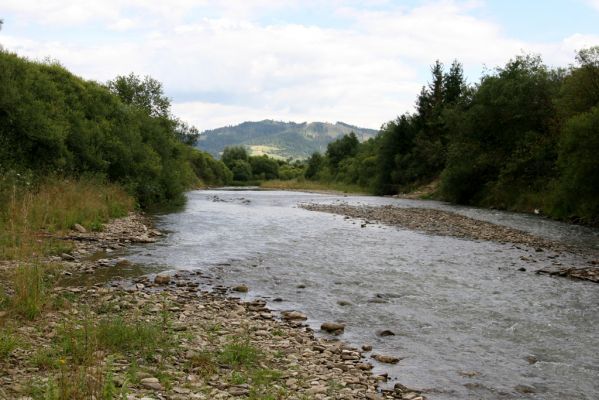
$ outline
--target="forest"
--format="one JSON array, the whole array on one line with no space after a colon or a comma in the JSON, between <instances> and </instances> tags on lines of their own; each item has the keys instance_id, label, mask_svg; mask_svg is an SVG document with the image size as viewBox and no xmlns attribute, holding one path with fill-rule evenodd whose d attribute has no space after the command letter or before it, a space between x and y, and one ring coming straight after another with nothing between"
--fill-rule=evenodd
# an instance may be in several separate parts
<instances>
[{"instance_id":1,"label":"forest","mask_svg":"<svg viewBox=\"0 0 599 400\"><path fill-rule=\"evenodd\" d=\"M192 147L198 135L197 130L171 115L169 99L164 95L161 83L149 77L141 78L135 75L119 76L107 83L87 81L75 76L57 62L33 62L4 51L0 53L0 168L2 172L0 195L5 197L2 204L7 204L6 197L12 187L38 187L49 179L81 179L117 183L133 196L142 208L182 203L184 191L201 184L222 185L231 179L230 173L223 163Z\"/></svg>"},{"instance_id":2,"label":"forest","mask_svg":"<svg viewBox=\"0 0 599 400\"><path fill-rule=\"evenodd\" d=\"M104 84L76 77L55 61L33 62L7 52L0 53L0 166L3 171L0 192L5 204L11 188L41 185L50 178L71 178L116 183L132 196L140 207L149 208L166 204L182 204L185 190L202 185L253 184L278 179L357 187L365 192L380 195L407 193L425 185L433 185L430 197L461 204L529 212L536 210L553 218L593 225L599 224L599 97L599 46L578 51L574 64L566 68L548 68L538 56L527 55L515 57L504 66L488 72L475 84L466 83L461 63L455 60L447 70L439 60L431 66L431 80L416 97L416 109L384 124L376 137L360 142L353 132L328 144L325 154L314 153L305 161L279 160L265 156L249 156L246 148L240 146L225 148L220 161L193 147L199 136L198 130L173 116L161 83L150 77L120 76Z\"/></svg>"},{"instance_id":3,"label":"forest","mask_svg":"<svg viewBox=\"0 0 599 400\"><path fill-rule=\"evenodd\" d=\"M530 212L535 210L553 218L593 225L599 225L599 94L599 46L578 51L575 64L565 68L548 68L538 56L527 55L515 57L504 66L487 73L474 85L466 84L462 65L456 60L447 71L439 60L431 67L432 81L417 95L415 112L406 113L383 125L377 137L361 143L354 134L347 135L329 144L325 154L314 153L307 161L304 178L317 181L356 184L369 192L381 195L405 193L430 183L436 188L430 197L461 204Z\"/></svg>"}]
</instances>

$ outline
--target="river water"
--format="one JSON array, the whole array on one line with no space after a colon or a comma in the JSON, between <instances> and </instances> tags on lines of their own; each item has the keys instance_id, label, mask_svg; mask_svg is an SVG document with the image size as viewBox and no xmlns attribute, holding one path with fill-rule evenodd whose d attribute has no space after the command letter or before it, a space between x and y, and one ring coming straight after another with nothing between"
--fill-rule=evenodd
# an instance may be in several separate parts
<instances>
[{"instance_id":1,"label":"river water","mask_svg":"<svg viewBox=\"0 0 599 400\"><path fill-rule=\"evenodd\" d=\"M348 325L342 339L356 345L371 344L376 353L405 357L395 366L377 364L375 371L385 371L407 386L426 390L429 399L599 399L599 284L533 274L534 270L554 263L553 253L518 248L513 245L429 235L395 227L372 225L362 228L359 222L330 214L309 211L296 207L299 203L312 202L433 207L529 231L545 237L597 249L599 245L599 232L526 215L452 206L436 202L357 196L340 196L278 191L211 190L190 192L185 210L157 217L157 227L170 233L161 243L135 247L128 258L152 269L199 269L217 283L227 285L246 283L250 288L249 298L265 298L273 310L300 310L310 316L309 322L316 330L322 321L340 321ZM557 259L565 265L581 261L562 253ZM396 336L378 337L376 331L392 330Z\"/></svg>"}]
</instances>

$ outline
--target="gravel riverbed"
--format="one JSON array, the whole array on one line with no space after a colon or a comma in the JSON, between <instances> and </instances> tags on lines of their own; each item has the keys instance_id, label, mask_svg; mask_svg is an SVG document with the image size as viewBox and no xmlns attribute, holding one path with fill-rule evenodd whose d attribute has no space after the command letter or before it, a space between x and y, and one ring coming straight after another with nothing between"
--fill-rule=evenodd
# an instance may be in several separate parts
<instances>
[{"instance_id":1,"label":"gravel riverbed","mask_svg":"<svg viewBox=\"0 0 599 400\"><path fill-rule=\"evenodd\" d=\"M446 211L426 208L408 208L389 205L377 206L358 206L346 204L334 204L306 203L299 206L308 210L336 214L360 220L363 227L373 223L380 223L423 232L428 234L497 242L530 247L540 253L550 250L557 253L566 252L580 255L586 265L557 266L552 268L538 269L538 273L542 273L592 281L599 284L599 254L557 242L545 239L520 230L483 221Z\"/></svg>"},{"instance_id":2,"label":"gravel riverbed","mask_svg":"<svg viewBox=\"0 0 599 400\"><path fill-rule=\"evenodd\" d=\"M76 283L81 278L110 269L114 277L120 268L129 266L128 261L108 255L125 249L130 243L151 243L163 234L150 226L150 220L134 212L127 217L111 221L102 232L88 232L82 228L69 233L65 238L75 243L72 252L48 258L43 262L60 264L58 285L46 294L51 305L37 318L30 321L16 318L8 311L0 311L0 326L8 332L17 344L0 362L0 399L31 399L57 385L81 366L71 367L71 356L64 356L65 343L111 321L120 321L124 324L158 324L169 338L143 359L130 350L110 351L100 347L93 352L94 366L82 368L82 375L105 385L108 376L114 390L129 399L228 399L239 398L262 399L391 399L422 400L425 395L399 384L381 391L379 385L388 380L385 373L372 374L368 356L384 362L396 363L400 360L392 355L372 354L367 346L359 350L339 340L333 335L344 329L340 324L323 324L322 333L315 332L304 322L308 317L292 309L280 314L272 312L262 300L242 301L235 295L248 290L245 286L230 288L218 286L209 291L200 289L203 274L197 271L181 271L170 275L161 273L84 286ZM5 275L16 263L4 261L0 267ZM8 296L14 291L5 280L3 285ZM71 336L64 333L69 326Z\"/></svg>"}]
</instances>

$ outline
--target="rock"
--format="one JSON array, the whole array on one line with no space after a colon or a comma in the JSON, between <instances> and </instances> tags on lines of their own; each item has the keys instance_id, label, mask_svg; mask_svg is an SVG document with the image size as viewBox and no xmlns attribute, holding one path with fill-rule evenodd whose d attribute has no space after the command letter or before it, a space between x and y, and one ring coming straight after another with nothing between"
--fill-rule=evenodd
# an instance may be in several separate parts
<instances>
[{"instance_id":1,"label":"rock","mask_svg":"<svg viewBox=\"0 0 599 400\"><path fill-rule=\"evenodd\" d=\"M370 345L363 345L362 348L362 350L367 352L372 351L372 346Z\"/></svg>"},{"instance_id":2,"label":"rock","mask_svg":"<svg viewBox=\"0 0 599 400\"><path fill-rule=\"evenodd\" d=\"M248 388L241 386L233 386L228 389L229 394L233 396L245 396L249 394L249 392Z\"/></svg>"},{"instance_id":3,"label":"rock","mask_svg":"<svg viewBox=\"0 0 599 400\"><path fill-rule=\"evenodd\" d=\"M157 390L162 390L163 388L158 379L154 377L151 377L147 378L142 378L140 382L142 386L150 389Z\"/></svg>"},{"instance_id":4,"label":"rock","mask_svg":"<svg viewBox=\"0 0 599 400\"><path fill-rule=\"evenodd\" d=\"M85 233L87 232L86 228L81 225L77 223L73 225L73 229L81 233Z\"/></svg>"},{"instance_id":5,"label":"rock","mask_svg":"<svg viewBox=\"0 0 599 400\"><path fill-rule=\"evenodd\" d=\"M115 263L115 267L122 268L131 266L132 264L131 262L125 259L120 259Z\"/></svg>"},{"instance_id":6,"label":"rock","mask_svg":"<svg viewBox=\"0 0 599 400\"><path fill-rule=\"evenodd\" d=\"M339 300L337 303L338 305L343 306L347 306L351 305L351 302L343 300Z\"/></svg>"},{"instance_id":7,"label":"rock","mask_svg":"<svg viewBox=\"0 0 599 400\"><path fill-rule=\"evenodd\" d=\"M323 385L316 385L307 390L306 393L310 395L322 394L326 394L327 392L327 387Z\"/></svg>"},{"instance_id":8,"label":"rock","mask_svg":"<svg viewBox=\"0 0 599 400\"><path fill-rule=\"evenodd\" d=\"M247 293L249 290L248 286L243 284L241 285L239 285L232 288L233 291L243 293Z\"/></svg>"},{"instance_id":9,"label":"rock","mask_svg":"<svg viewBox=\"0 0 599 400\"><path fill-rule=\"evenodd\" d=\"M378 361L382 363L394 364L398 363L401 359L397 357L390 356L384 355L375 354L371 356L371 357Z\"/></svg>"},{"instance_id":10,"label":"rock","mask_svg":"<svg viewBox=\"0 0 599 400\"><path fill-rule=\"evenodd\" d=\"M396 336L395 335L395 333L389 330L380 330L382 331L377 331L376 334L380 337Z\"/></svg>"},{"instance_id":11,"label":"rock","mask_svg":"<svg viewBox=\"0 0 599 400\"><path fill-rule=\"evenodd\" d=\"M326 322L321 325L321 330L337 335L343 333L344 329L345 329L345 325L343 324L332 322Z\"/></svg>"},{"instance_id":12,"label":"rock","mask_svg":"<svg viewBox=\"0 0 599 400\"><path fill-rule=\"evenodd\" d=\"M534 355L530 355L526 357L526 361L530 364L534 364L538 362L538 361L537 357L533 356Z\"/></svg>"},{"instance_id":13,"label":"rock","mask_svg":"<svg viewBox=\"0 0 599 400\"><path fill-rule=\"evenodd\" d=\"M71 255L66 253L62 253L61 256L62 259L66 261L74 261L75 259L76 258Z\"/></svg>"},{"instance_id":14,"label":"rock","mask_svg":"<svg viewBox=\"0 0 599 400\"><path fill-rule=\"evenodd\" d=\"M170 275L164 274L157 274L154 279L154 283L160 285L166 285L170 283L171 279Z\"/></svg>"},{"instance_id":15,"label":"rock","mask_svg":"<svg viewBox=\"0 0 599 400\"><path fill-rule=\"evenodd\" d=\"M520 267L519 269L518 267L518 271L525 272L526 270L526 268L522 267Z\"/></svg>"},{"instance_id":16,"label":"rock","mask_svg":"<svg viewBox=\"0 0 599 400\"><path fill-rule=\"evenodd\" d=\"M300 312L296 311L287 311L282 313L282 319L288 321L307 320L307 316L304 314Z\"/></svg>"},{"instance_id":17,"label":"rock","mask_svg":"<svg viewBox=\"0 0 599 400\"><path fill-rule=\"evenodd\" d=\"M514 389L520 393L527 394L535 393L536 391L536 389L534 387L526 385L519 384L514 387Z\"/></svg>"}]
</instances>

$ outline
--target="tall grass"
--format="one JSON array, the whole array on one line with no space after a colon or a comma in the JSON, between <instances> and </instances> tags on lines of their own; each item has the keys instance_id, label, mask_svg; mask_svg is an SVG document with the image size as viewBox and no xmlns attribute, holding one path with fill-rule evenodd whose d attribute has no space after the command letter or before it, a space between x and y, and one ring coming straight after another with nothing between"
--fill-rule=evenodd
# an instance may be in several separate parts
<instances>
[{"instance_id":1,"label":"tall grass","mask_svg":"<svg viewBox=\"0 0 599 400\"><path fill-rule=\"evenodd\" d=\"M135 200L119 186L92 179L71 180L67 179L49 179L35 188L16 183L8 184L0 182L0 218L0 259L21 259L63 252L69 249L69 245L51 236L56 233L69 229L78 224L93 230L101 229L102 224L113 218L122 216L134 208Z\"/></svg>"},{"instance_id":2,"label":"tall grass","mask_svg":"<svg viewBox=\"0 0 599 400\"><path fill-rule=\"evenodd\" d=\"M10 299L10 306L15 313L29 320L33 320L41 313L46 302L46 286L44 268L33 264L33 266L19 266L14 271L14 294Z\"/></svg>"}]
</instances>

